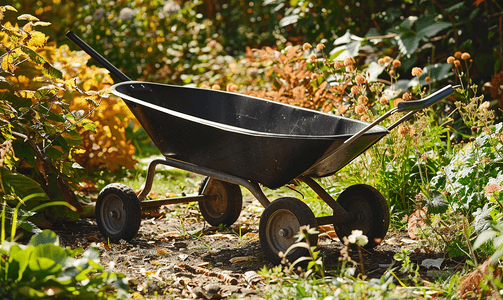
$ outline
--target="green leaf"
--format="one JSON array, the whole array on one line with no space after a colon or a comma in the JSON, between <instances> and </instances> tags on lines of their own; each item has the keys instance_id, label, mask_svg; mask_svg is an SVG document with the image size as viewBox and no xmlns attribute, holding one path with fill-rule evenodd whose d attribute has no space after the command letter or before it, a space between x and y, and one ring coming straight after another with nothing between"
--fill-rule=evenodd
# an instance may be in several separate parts
<instances>
[{"instance_id":1,"label":"green leaf","mask_svg":"<svg viewBox=\"0 0 503 300\"><path fill-rule=\"evenodd\" d=\"M31 49L25 46L21 46L21 50L27 55L29 56L31 60L38 64L42 65L46 63L46 60L40 55Z\"/></svg>"},{"instance_id":2,"label":"green leaf","mask_svg":"<svg viewBox=\"0 0 503 300\"><path fill-rule=\"evenodd\" d=\"M46 61L43 65L43 73L50 76L50 77L59 79L63 79L63 73L59 70L55 68L47 62Z\"/></svg>"},{"instance_id":3,"label":"green leaf","mask_svg":"<svg viewBox=\"0 0 503 300\"><path fill-rule=\"evenodd\" d=\"M475 250L481 246L481 245L494 238L497 234L497 232L493 230L486 230L479 234L473 246L473 250Z\"/></svg>"},{"instance_id":4,"label":"green leaf","mask_svg":"<svg viewBox=\"0 0 503 300\"><path fill-rule=\"evenodd\" d=\"M11 244L9 251L9 257L7 269L7 274L8 278L15 278L17 281L22 279L25 271L28 266L31 255L34 249L33 247L26 247L26 249L21 248L18 244Z\"/></svg>"},{"instance_id":5,"label":"green leaf","mask_svg":"<svg viewBox=\"0 0 503 300\"><path fill-rule=\"evenodd\" d=\"M442 30L443 30L452 26L451 23L445 22L439 22L426 27L420 30L417 34L417 35L423 37L421 38L432 37L436 35L436 34Z\"/></svg>"},{"instance_id":6,"label":"green leaf","mask_svg":"<svg viewBox=\"0 0 503 300\"><path fill-rule=\"evenodd\" d=\"M48 229L44 230L40 233L33 236L31 238L28 244L30 245L37 246L45 244L53 244L59 246L59 238L56 234L56 233Z\"/></svg>"},{"instance_id":7,"label":"green leaf","mask_svg":"<svg viewBox=\"0 0 503 300\"><path fill-rule=\"evenodd\" d=\"M9 186L12 190L17 191L21 191L29 189L34 188L40 187L40 184L32 179L21 174L15 173L11 171L4 168L0 168L0 179L2 182L3 187ZM24 196L23 194L18 196ZM7 191L3 191L4 193Z\"/></svg>"},{"instance_id":8,"label":"green leaf","mask_svg":"<svg viewBox=\"0 0 503 300\"><path fill-rule=\"evenodd\" d=\"M33 253L33 257L49 259L59 265L63 264L67 257L65 249L61 247L54 244L47 243L39 245L35 248ZM50 267L49 269L57 268L58 269L62 267ZM43 266L42 269L46 269L46 266ZM31 269L34 270L31 265L30 266Z\"/></svg>"},{"instance_id":9,"label":"green leaf","mask_svg":"<svg viewBox=\"0 0 503 300\"><path fill-rule=\"evenodd\" d=\"M54 275L60 272L62 268L60 264L53 260L47 257L39 256L32 255L32 257L29 261L28 266L30 270L30 273L36 277L40 280L50 275Z\"/></svg>"},{"instance_id":10,"label":"green leaf","mask_svg":"<svg viewBox=\"0 0 503 300\"><path fill-rule=\"evenodd\" d=\"M18 290L21 294L27 297L27 299L34 299L47 297L47 295L45 295L45 293L39 291L28 286L23 286L18 289Z\"/></svg>"}]
</instances>

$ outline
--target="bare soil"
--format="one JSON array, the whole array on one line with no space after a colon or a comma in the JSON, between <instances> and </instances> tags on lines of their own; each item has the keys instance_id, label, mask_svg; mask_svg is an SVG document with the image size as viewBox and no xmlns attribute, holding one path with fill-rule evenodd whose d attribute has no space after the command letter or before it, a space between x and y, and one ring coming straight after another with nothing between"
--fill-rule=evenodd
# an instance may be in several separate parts
<instances>
[{"instance_id":1,"label":"bare soil","mask_svg":"<svg viewBox=\"0 0 503 300\"><path fill-rule=\"evenodd\" d=\"M94 219L83 219L76 222L63 223L54 228L64 246L87 248L93 243L97 244L101 254L101 264L116 272L124 273L127 277L133 294L147 298L176 299L227 299L231 297L254 299L264 298L267 286L256 272L265 266L272 268L273 266L262 253L258 237L258 226L261 208L256 200L244 199L243 210L239 219L231 228L210 227L201 217L196 206L187 205L164 207L157 211L144 214L139 232L130 243L108 244L99 232ZM431 280L436 276L444 276L457 270L463 264L447 258L444 253L432 251L425 247L421 247L419 242L409 239L406 232L399 232L388 235L382 243L372 251L363 251L363 262L366 274L370 277L381 277L391 264L400 265L392 257L404 249L412 249L411 261L421 266L425 259L445 258L439 269L420 266L420 273L424 279ZM320 234L318 247L324 257L324 263L327 273L337 269L343 246L333 232L328 231ZM360 262L358 252L354 249L349 253L354 261ZM408 276L395 270L406 281ZM360 263L357 272L361 272Z\"/></svg>"}]
</instances>

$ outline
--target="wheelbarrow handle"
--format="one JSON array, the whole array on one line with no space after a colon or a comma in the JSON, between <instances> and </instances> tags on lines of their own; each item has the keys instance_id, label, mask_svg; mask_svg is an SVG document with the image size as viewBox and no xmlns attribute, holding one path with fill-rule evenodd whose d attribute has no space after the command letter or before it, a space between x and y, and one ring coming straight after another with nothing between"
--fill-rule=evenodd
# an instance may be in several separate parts
<instances>
[{"instance_id":1,"label":"wheelbarrow handle","mask_svg":"<svg viewBox=\"0 0 503 300\"><path fill-rule=\"evenodd\" d=\"M68 38L80 48L88 54L98 62L102 66L108 70L122 82L127 81L131 81L131 79L117 68L113 65L96 51L90 46L81 39L72 31L67 31L66 37Z\"/></svg>"},{"instance_id":2,"label":"wheelbarrow handle","mask_svg":"<svg viewBox=\"0 0 503 300\"><path fill-rule=\"evenodd\" d=\"M423 99L419 100L406 101L398 103L397 106L398 112L402 112L415 111L426 108L432 105L447 96L454 92L454 88L450 85L446 86Z\"/></svg>"}]
</instances>

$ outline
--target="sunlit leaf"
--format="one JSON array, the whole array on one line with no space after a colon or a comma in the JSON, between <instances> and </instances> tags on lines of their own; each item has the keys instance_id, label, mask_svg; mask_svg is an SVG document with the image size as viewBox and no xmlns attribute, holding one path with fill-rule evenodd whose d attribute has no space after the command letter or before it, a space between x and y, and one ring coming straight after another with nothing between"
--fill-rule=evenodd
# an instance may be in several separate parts
<instances>
[{"instance_id":1,"label":"sunlit leaf","mask_svg":"<svg viewBox=\"0 0 503 300\"><path fill-rule=\"evenodd\" d=\"M32 15L28 14L24 14L17 17L18 20L35 21L41 21L38 18Z\"/></svg>"},{"instance_id":2,"label":"sunlit leaf","mask_svg":"<svg viewBox=\"0 0 503 300\"><path fill-rule=\"evenodd\" d=\"M3 7L2 5L1 10L7 10L11 11L18 12L16 8L15 8L10 5L6 5L4 6Z\"/></svg>"}]
</instances>

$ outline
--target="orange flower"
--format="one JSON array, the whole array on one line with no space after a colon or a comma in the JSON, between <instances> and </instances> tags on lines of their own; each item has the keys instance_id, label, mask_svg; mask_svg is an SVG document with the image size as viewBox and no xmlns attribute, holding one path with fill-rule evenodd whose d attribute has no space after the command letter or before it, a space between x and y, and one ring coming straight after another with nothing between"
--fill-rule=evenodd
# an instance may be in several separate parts
<instances>
[{"instance_id":1,"label":"orange flower","mask_svg":"<svg viewBox=\"0 0 503 300\"><path fill-rule=\"evenodd\" d=\"M401 62L399 60L395 59L392 64L393 64L393 67L396 68L400 67L401 66Z\"/></svg>"},{"instance_id":2,"label":"orange flower","mask_svg":"<svg viewBox=\"0 0 503 300\"><path fill-rule=\"evenodd\" d=\"M368 98L366 96L362 95L361 94L358 98L358 100L357 100L359 104L364 105L366 105L368 102Z\"/></svg>"},{"instance_id":3,"label":"orange flower","mask_svg":"<svg viewBox=\"0 0 503 300\"><path fill-rule=\"evenodd\" d=\"M466 52L465 52L461 55L461 59L463 60L467 60L470 59L470 54Z\"/></svg>"},{"instance_id":4,"label":"orange flower","mask_svg":"<svg viewBox=\"0 0 503 300\"><path fill-rule=\"evenodd\" d=\"M356 83L359 85L364 84L366 81L365 77L360 74L358 74L355 79Z\"/></svg>"},{"instance_id":5,"label":"orange flower","mask_svg":"<svg viewBox=\"0 0 503 300\"><path fill-rule=\"evenodd\" d=\"M365 106L360 104L361 105L357 105L355 108L355 112L360 115L363 115L365 112Z\"/></svg>"},{"instance_id":6,"label":"orange flower","mask_svg":"<svg viewBox=\"0 0 503 300\"><path fill-rule=\"evenodd\" d=\"M406 101L411 99L410 93L406 92L402 95L402 98Z\"/></svg>"},{"instance_id":7,"label":"orange flower","mask_svg":"<svg viewBox=\"0 0 503 300\"><path fill-rule=\"evenodd\" d=\"M219 85L215 84L210 88L213 90L221 90L221 87Z\"/></svg>"},{"instance_id":8,"label":"orange flower","mask_svg":"<svg viewBox=\"0 0 503 300\"><path fill-rule=\"evenodd\" d=\"M388 104L388 99L384 97L382 97L379 101L381 105L385 105Z\"/></svg>"},{"instance_id":9,"label":"orange flower","mask_svg":"<svg viewBox=\"0 0 503 300\"><path fill-rule=\"evenodd\" d=\"M454 53L454 57L458 59L461 58L462 54L462 52L458 51Z\"/></svg>"},{"instance_id":10,"label":"orange flower","mask_svg":"<svg viewBox=\"0 0 503 300\"><path fill-rule=\"evenodd\" d=\"M325 48L325 45L321 43L319 43L316 47L317 50L320 51Z\"/></svg>"},{"instance_id":11,"label":"orange flower","mask_svg":"<svg viewBox=\"0 0 503 300\"><path fill-rule=\"evenodd\" d=\"M354 58L352 57L347 57L344 61L344 65L347 66L352 66L355 62Z\"/></svg>"},{"instance_id":12,"label":"orange flower","mask_svg":"<svg viewBox=\"0 0 503 300\"><path fill-rule=\"evenodd\" d=\"M339 69L343 67L344 65L341 61L337 61L336 63L335 61L334 67L335 69Z\"/></svg>"},{"instance_id":13,"label":"orange flower","mask_svg":"<svg viewBox=\"0 0 503 300\"><path fill-rule=\"evenodd\" d=\"M414 67L412 70L412 76L420 76L423 72L423 70L422 69L418 67Z\"/></svg>"},{"instance_id":14,"label":"orange flower","mask_svg":"<svg viewBox=\"0 0 503 300\"><path fill-rule=\"evenodd\" d=\"M455 60L455 57L451 56L450 55L447 59L447 63L452 64L454 64Z\"/></svg>"},{"instance_id":15,"label":"orange flower","mask_svg":"<svg viewBox=\"0 0 503 300\"><path fill-rule=\"evenodd\" d=\"M310 60L312 61L316 61L317 59L317 58L316 54L312 53L309 57Z\"/></svg>"},{"instance_id":16,"label":"orange flower","mask_svg":"<svg viewBox=\"0 0 503 300\"><path fill-rule=\"evenodd\" d=\"M354 95L358 94L360 90L359 86L355 85L351 87L351 93Z\"/></svg>"},{"instance_id":17,"label":"orange flower","mask_svg":"<svg viewBox=\"0 0 503 300\"><path fill-rule=\"evenodd\" d=\"M399 134L403 135L407 135L409 131L409 127L406 125L402 125L400 126L399 126L398 130Z\"/></svg>"},{"instance_id":18,"label":"orange flower","mask_svg":"<svg viewBox=\"0 0 503 300\"><path fill-rule=\"evenodd\" d=\"M312 48L311 44L307 43L304 43L302 48L303 48L304 51L308 50Z\"/></svg>"},{"instance_id":19,"label":"orange flower","mask_svg":"<svg viewBox=\"0 0 503 300\"><path fill-rule=\"evenodd\" d=\"M389 63L391 61L391 57L387 56L383 58L383 59L385 63Z\"/></svg>"}]
</instances>

